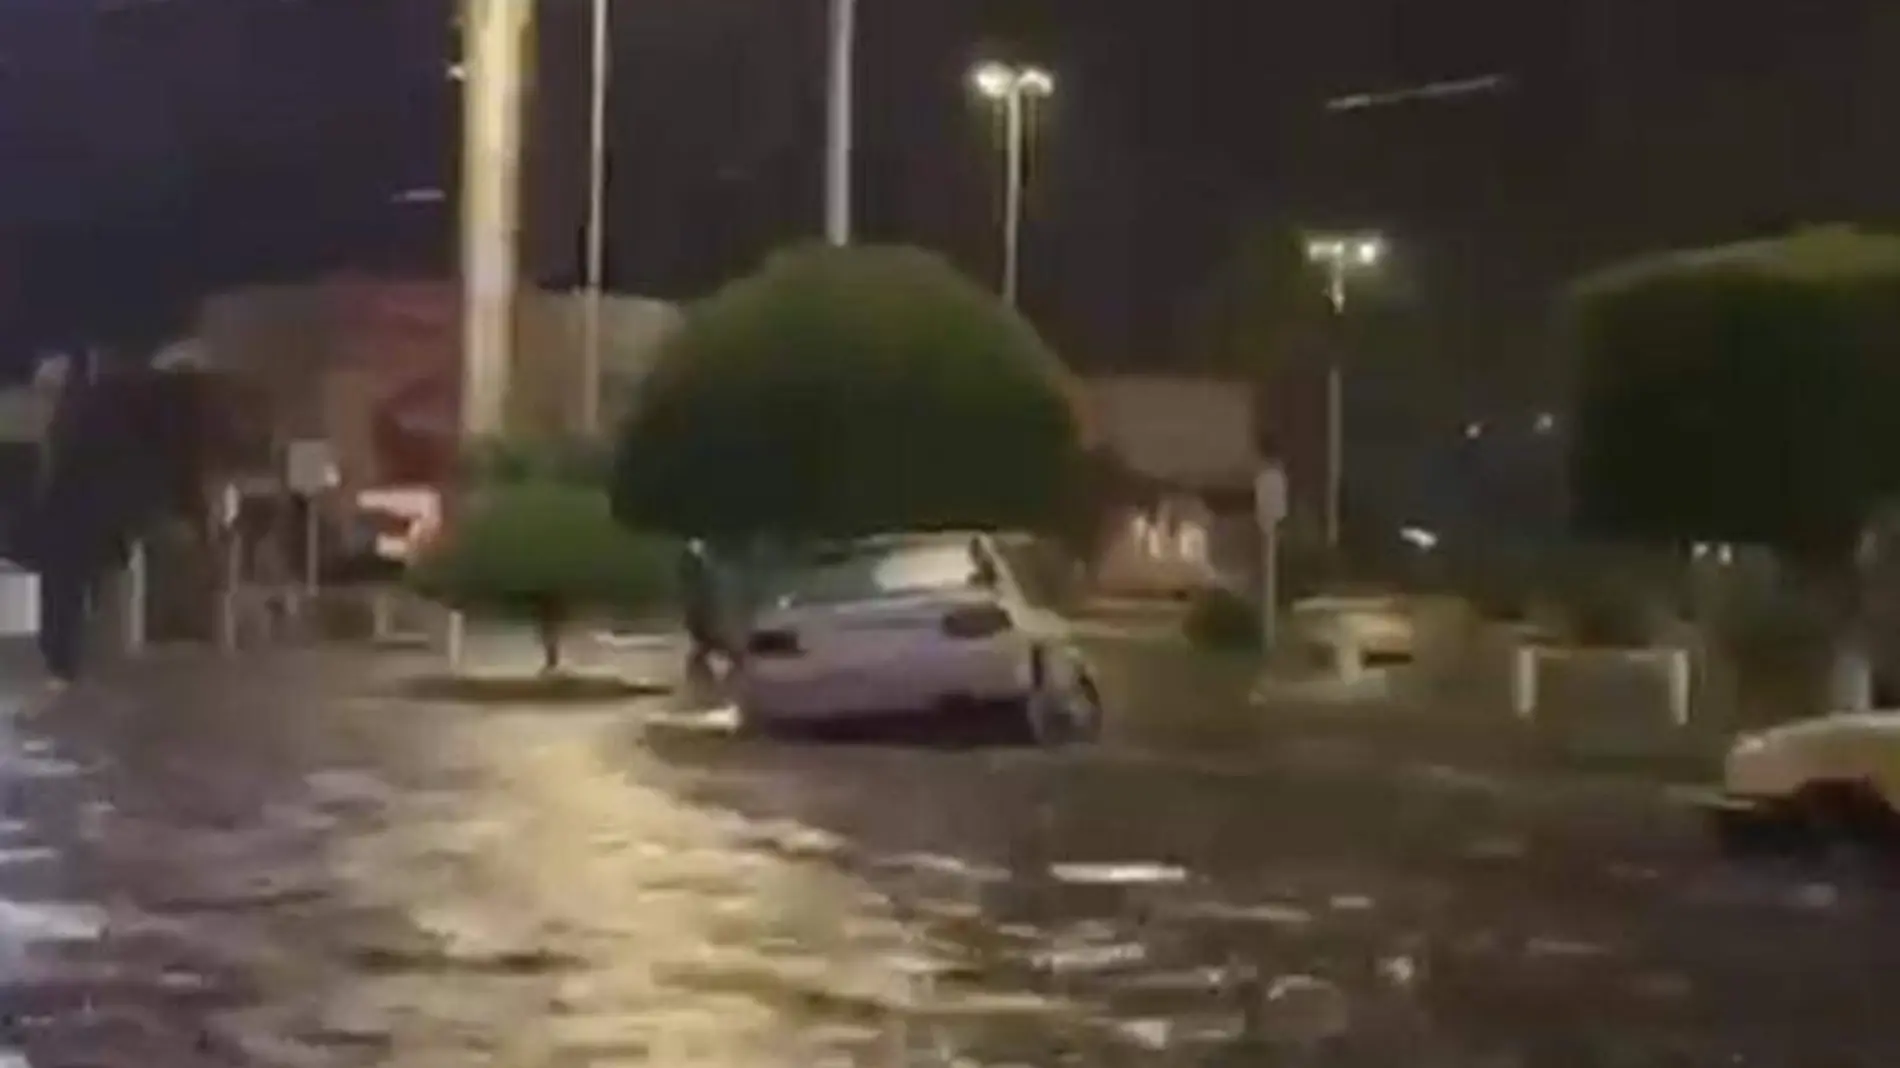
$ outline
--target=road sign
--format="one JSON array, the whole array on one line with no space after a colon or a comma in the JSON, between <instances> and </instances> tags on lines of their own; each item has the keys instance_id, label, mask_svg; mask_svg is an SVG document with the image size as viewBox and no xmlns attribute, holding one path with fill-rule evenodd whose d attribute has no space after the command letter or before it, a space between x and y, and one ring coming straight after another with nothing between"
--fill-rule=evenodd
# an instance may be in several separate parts
<instances>
[{"instance_id":1,"label":"road sign","mask_svg":"<svg viewBox=\"0 0 1900 1068\"><path fill-rule=\"evenodd\" d=\"M324 440L299 440L290 443L286 452L285 478L289 489L295 494L308 497L320 494L336 485L340 476L330 443Z\"/></svg>"},{"instance_id":2,"label":"road sign","mask_svg":"<svg viewBox=\"0 0 1900 1068\"><path fill-rule=\"evenodd\" d=\"M1286 518L1288 506L1287 478L1284 471L1278 464L1268 464L1255 476L1254 489L1256 516L1259 525L1264 529L1276 526Z\"/></svg>"}]
</instances>

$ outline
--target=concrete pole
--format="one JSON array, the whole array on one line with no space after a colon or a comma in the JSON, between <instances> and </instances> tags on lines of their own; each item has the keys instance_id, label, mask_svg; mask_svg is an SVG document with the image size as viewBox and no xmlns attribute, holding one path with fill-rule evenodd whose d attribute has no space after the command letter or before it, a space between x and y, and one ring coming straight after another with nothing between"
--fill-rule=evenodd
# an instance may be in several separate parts
<instances>
[{"instance_id":1,"label":"concrete pole","mask_svg":"<svg viewBox=\"0 0 1900 1068\"><path fill-rule=\"evenodd\" d=\"M514 308L518 283L519 208L526 81L525 63L533 26L534 0L462 0L464 138L462 168L463 365L460 427L465 440L490 437L503 432L514 341Z\"/></svg>"},{"instance_id":2,"label":"concrete pole","mask_svg":"<svg viewBox=\"0 0 1900 1068\"><path fill-rule=\"evenodd\" d=\"M825 232L827 242L838 247L852 242L852 166L854 131L854 69L856 0L829 0L828 103L825 187Z\"/></svg>"},{"instance_id":3,"label":"concrete pole","mask_svg":"<svg viewBox=\"0 0 1900 1068\"><path fill-rule=\"evenodd\" d=\"M148 639L149 597L148 557L144 541L135 541L131 546L125 574L125 611L123 643L126 655L137 656L145 651Z\"/></svg>"},{"instance_id":4,"label":"concrete pole","mask_svg":"<svg viewBox=\"0 0 1900 1068\"><path fill-rule=\"evenodd\" d=\"M607 116L611 71L611 30L609 0L592 0L592 77L590 107L589 194L586 243L587 271L583 327L582 385L580 422L583 435L591 439L599 434L601 417L601 382L603 362L602 326L606 241L606 206Z\"/></svg>"},{"instance_id":5,"label":"concrete pole","mask_svg":"<svg viewBox=\"0 0 1900 1068\"><path fill-rule=\"evenodd\" d=\"M519 267L520 193L527 94L526 66L533 37L535 0L461 0L463 83L462 229L463 331L460 430L464 446L501 435L506 429L506 409L512 368ZM457 612L448 621L451 666L459 671L463 622Z\"/></svg>"},{"instance_id":6,"label":"concrete pole","mask_svg":"<svg viewBox=\"0 0 1900 1068\"><path fill-rule=\"evenodd\" d=\"M1337 337L1330 356L1326 386L1326 485L1324 531L1328 548L1337 549L1341 538L1341 519L1344 476L1344 405L1343 354L1340 350L1344 342L1342 337ZM1346 264L1342 254L1329 257L1329 295L1342 336L1346 304Z\"/></svg>"},{"instance_id":7,"label":"concrete pole","mask_svg":"<svg viewBox=\"0 0 1900 1068\"><path fill-rule=\"evenodd\" d=\"M1270 656L1276 652L1279 639L1278 629L1279 587L1279 552L1278 523L1267 523L1261 528L1262 548L1261 646L1263 654Z\"/></svg>"},{"instance_id":8,"label":"concrete pole","mask_svg":"<svg viewBox=\"0 0 1900 1068\"><path fill-rule=\"evenodd\" d=\"M1013 308L1019 303L1020 249L1025 173L1025 154L1027 132L1025 91L1019 78L1005 97L1005 165L1007 170L1005 193L1003 298Z\"/></svg>"}]
</instances>

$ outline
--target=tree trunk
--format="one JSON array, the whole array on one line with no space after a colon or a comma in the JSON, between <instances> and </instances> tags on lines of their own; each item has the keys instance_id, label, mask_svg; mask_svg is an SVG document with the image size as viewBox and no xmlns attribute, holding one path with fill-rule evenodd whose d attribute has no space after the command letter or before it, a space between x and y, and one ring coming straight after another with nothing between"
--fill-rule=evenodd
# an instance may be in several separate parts
<instances>
[{"instance_id":1,"label":"tree trunk","mask_svg":"<svg viewBox=\"0 0 1900 1068\"><path fill-rule=\"evenodd\" d=\"M536 612L536 630L543 654L542 674L547 675L557 674L562 668L562 635L566 616L559 604L545 603Z\"/></svg>"}]
</instances>

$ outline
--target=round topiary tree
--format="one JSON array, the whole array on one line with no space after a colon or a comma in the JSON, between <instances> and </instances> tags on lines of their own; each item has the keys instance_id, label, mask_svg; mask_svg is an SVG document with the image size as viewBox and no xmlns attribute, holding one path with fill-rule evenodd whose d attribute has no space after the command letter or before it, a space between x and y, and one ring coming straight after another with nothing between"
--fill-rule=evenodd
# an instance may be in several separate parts
<instances>
[{"instance_id":1,"label":"round topiary tree","mask_svg":"<svg viewBox=\"0 0 1900 1068\"><path fill-rule=\"evenodd\" d=\"M1900 401L1900 238L1826 226L1784 237L1651 258L1596 274L1577 285L1571 302L1572 336L1581 361L1570 468L1576 520L1583 532L1602 539L1686 549L1695 542L1758 546L1773 550L1830 609L1844 664L1859 664L1855 634L1860 594L1856 552L1877 510L1900 495L1900 427L1891 414Z\"/></svg>"},{"instance_id":2,"label":"round topiary tree","mask_svg":"<svg viewBox=\"0 0 1900 1068\"><path fill-rule=\"evenodd\" d=\"M1026 321L933 254L898 247L808 248L787 251L692 309L640 387L619 442L612 490L616 514L630 525L735 544L759 538L841 537L879 531L968 526L1050 528L1069 507L1082 456L1080 425L1067 372Z\"/></svg>"},{"instance_id":3,"label":"round topiary tree","mask_svg":"<svg viewBox=\"0 0 1900 1068\"><path fill-rule=\"evenodd\" d=\"M1652 258L1599 273L1577 284L1571 304L1572 336L1581 364L1570 461L1577 520L1586 533L1610 539L1684 546L1697 541L1766 545L1805 565L1833 568L1850 556L1873 511L1900 489L1900 432L1890 414L1900 398L1900 238L1823 227L1787 237Z\"/></svg>"},{"instance_id":4,"label":"round topiary tree","mask_svg":"<svg viewBox=\"0 0 1900 1068\"><path fill-rule=\"evenodd\" d=\"M418 593L462 611L525 619L534 625L542 648L544 674L555 675L562 667L562 638L567 625L588 609L648 610L670 601L676 573L677 549L664 539L634 534L614 520L607 496L601 490L570 482L532 479L494 483L474 490L450 528L410 567L409 580Z\"/></svg>"}]
</instances>

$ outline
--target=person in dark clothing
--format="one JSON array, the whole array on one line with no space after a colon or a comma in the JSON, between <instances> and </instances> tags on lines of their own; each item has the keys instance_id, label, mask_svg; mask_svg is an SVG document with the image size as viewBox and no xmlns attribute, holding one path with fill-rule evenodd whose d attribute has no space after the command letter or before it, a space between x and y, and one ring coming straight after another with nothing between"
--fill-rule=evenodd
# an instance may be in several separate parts
<instances>
[{"instance_id":1,"label":"person in dark clothing","mask_svg":"<svg viewBox=\"0 0 1900 1068\"><path fill-rule=\"evenodd\" d=\"M77 680L80 674L85 633L90 624L92 583L83 569L62 563L42 567L40 574L40 614L38 638L38 649L50 680L54 686L62 688Z\"/></svg>"},{"instance_id":2,"label":"person in dark clothing","mask_svg":"<svg viewBox=\"0 0 1900 1068\"><path fill-rule=\"evenodd\" d=\"M687 544L682 555L679 582L684 626L689 642L688 677L698 682L713 678L712 657L716 654L731 659L721 633L717 579L715 566L704 543L696 539Z\"/></svg>"},{"instance_id":3,"label":"person in dark clothing","mask_svg":"<svg viewBox=\"0 0 1900 1068\"><path fill-rule=\"evenodd\" d=\"M82 670L93 597L100 576L122 563L125 552L123 501L112 471L137 466L119 456L121 443L109 431L111 415L84 384L68 381L63 388L46 440L37 493L27 511L22 554L40 578L39 652L55 687L75 682Z\"/></svg>"}]
</instances>

